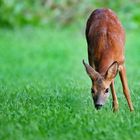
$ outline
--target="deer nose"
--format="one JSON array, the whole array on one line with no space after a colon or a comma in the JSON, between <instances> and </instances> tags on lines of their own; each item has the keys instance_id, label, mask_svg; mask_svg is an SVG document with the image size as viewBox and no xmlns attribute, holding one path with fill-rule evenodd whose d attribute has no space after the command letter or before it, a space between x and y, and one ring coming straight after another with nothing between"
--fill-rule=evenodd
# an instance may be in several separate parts
<instances>
[{"instance_id":1,"label":"deer nose","mask_svg":"<svg viewBox=\"0 0 140 140\"><path fill-rule=\"evenodd\" d=\"M101 109L102 105L100 104L96 104L95 107L97 110Z\"/></svg>"}]
</instances>

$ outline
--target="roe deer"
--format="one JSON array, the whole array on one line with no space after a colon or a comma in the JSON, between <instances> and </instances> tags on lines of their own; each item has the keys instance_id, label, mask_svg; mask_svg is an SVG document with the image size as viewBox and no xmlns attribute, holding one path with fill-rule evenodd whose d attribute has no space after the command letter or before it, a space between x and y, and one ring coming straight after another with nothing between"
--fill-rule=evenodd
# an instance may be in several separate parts
<instances>
[{"instance_id":1,"label":"roe deer","mask_svg":"<svg viewBox=\"0 0 140 140\"><path fill-rule=\"evenodd\" d=\"M116 94L114 87L114 79L117 74L118 70L119 71L119 75L122 83L123 91L128 103L131 112L132 111L134 110L132 104L128 86L127 82L125 66L124 65L124 58L125 60L124 54L125 36L125 32L118 18L112 10L108 9L95 9L97 10L93 11L89 18L87 22L86 29L86 37L88 48L88 55L89 65L83 61L83 63L86 69L87 74L88 74L92 81L92 86L91 90L94 102L95 107L96 109L100 109L105 103L105 102L109 95L109 87L111 88L113 101L113 111L119 110L118 109L118 102Z\"/></svg>"}]
</instances>

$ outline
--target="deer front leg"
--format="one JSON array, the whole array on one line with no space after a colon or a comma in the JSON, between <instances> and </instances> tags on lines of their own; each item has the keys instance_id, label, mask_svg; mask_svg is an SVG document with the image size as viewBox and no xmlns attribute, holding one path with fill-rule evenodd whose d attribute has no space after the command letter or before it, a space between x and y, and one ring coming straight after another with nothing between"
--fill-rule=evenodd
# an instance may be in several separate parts
<instances>
[{"instance_id":1,"label":"deer front leg","mask_svg":"<svg viewBox=\"0 0 140 140\"><path fill-rule=\"evenodd\" d=\"M112 104L113 110L114 112L118 110L118 102L115 90L114 84L114 80L113 80L110 86L111 87L112 97L113 100Z\"/></svg>"},{"instance_id":2,"label":"deer front leg","mask_svg":"<svg viewBox=\"0 0 140 140\"><path fill-rule=\"evenodd\" d=\"M90 50L90 48L92 47L88 46L88 57L89 65L95 69L94 61L92 52L94 51Z\"/></svg>"},{"instance_id":3,"label":"deer front leg","mask_svg":"<svg viewBox=\"0 0 140 140\"><path fill-rule=\"evenodd\" d=\"M130 93L129 90L126 76L126 70L124 66L123 65L120 69L119 73L122 84L124 94L126 98L128 105L130 109L130 111L133 111L134 110L133 105L131 101Z\"/></svg>"}]
</instances>

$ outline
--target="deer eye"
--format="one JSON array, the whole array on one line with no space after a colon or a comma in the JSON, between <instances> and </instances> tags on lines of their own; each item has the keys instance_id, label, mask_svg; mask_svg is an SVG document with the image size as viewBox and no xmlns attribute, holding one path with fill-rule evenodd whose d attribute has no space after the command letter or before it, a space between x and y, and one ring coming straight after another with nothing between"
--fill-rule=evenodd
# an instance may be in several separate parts
<instances>
[{"instance_id":1,"label":"deer eye","mask_svg":"<svg viewBox=\"0 0 140 140\"><path fill-rule=\"evenodd\" d=\"M105 91L105 93L108 93L109 89L107 88Z\"/></svg>"},{"instance_id":2,"label":"deer eye","mask_svg":"<svg viewBox=\"0 0 140 140\"><path fill-rule=\"evenodd\" d=\"M93 88L92 90L91 88L91 93L95 93Z\"/></svg>"}]
</instances>

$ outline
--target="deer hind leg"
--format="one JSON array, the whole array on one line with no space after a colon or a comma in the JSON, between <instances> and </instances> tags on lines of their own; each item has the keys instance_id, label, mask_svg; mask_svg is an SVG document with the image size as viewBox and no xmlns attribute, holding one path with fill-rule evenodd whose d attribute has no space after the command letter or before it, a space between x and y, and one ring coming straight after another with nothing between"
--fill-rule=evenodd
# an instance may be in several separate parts
<instances>
[{"instance_id":1,"label":"deer hind leg","mask_svg":"<svg viewBox=\"0 0 140 140\"><path fill-rule=\"evenodd\" d=\"M133 111L134 110L133 105L131 99L129 90L126 76L126 70L124 66L123 65L119 72L120 78L122 83L123 91L127 101L128 105L130 109L130 111Z\"/></svg>"},{"instance_id":2,"label":"deer hind leg","mask_svg":"<svg viewBox=\"0 0 140 140\"><path fill-rule=\"evenodd\" d=\"M113 110L114 112L118 110L118 102L115 90L114 84L114 80L113 80L110 86L111 87L112 97L113 100L112 104Z\"/></svg>"}]
</instances>

